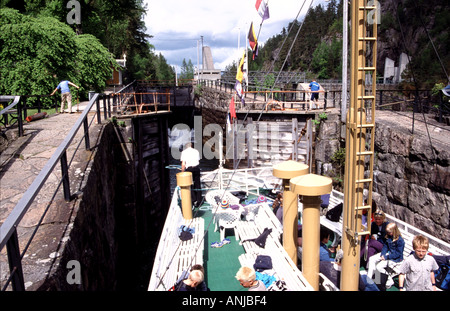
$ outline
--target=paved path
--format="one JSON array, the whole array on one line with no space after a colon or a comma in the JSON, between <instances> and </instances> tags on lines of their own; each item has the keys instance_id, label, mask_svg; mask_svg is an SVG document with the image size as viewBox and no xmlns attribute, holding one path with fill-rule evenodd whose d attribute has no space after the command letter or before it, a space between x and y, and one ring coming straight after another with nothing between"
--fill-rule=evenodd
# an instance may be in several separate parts
<instances>
[{"instance_id":1,"label":"paved path","mask_svg":"<svg viewBox=\"0 0 450 311\"><path fill-rule=\"evenodd\" d=\"M24 123L24 136L19 138L0 155L0 225L6 219L17 203L67 135L81 114L80 112L50 115L48 118ZM37 225L44 210L48 207L48 211L32 243L24 258L23 265L27 289L34 289L44 273L48 271L54 259L58 257L62 248L60 243L66 239L65 234L71 232L66 228L71 224L77 200L73 200L69 203L64 201L61 185L54 199L52 199L61 179L61 167L57 165L17 228L21 252L25 247L26 243ZM86 151L83 138L83 126L67 150L67 157L70 164L69 175L72 195L81 189L84 179L85 171L91 158L92 151ZM6 258L6 247L0 253L0 287L3 287L6 276L9 272ZM94 130L90 133L91 146L95 146L100 127L94 123ZM73 158L75 148L79 145L81 140L80 149ZM89 113L89 122L95 114ZM84 107L80 105L80 110ZM76 106L72 109L76 111Z\"/></svg>"},{"instance_id":2,"label":"paved path","mask_svg":"<svg viewBox=\"0 0 450 311\"><path fill-rule=\"evenodd\" d=\"M411 134L412 134L414 130L414 135L420 136L426 139L431 136L432 143L438 143L450 148L450 126L445 125L444 123L440 123L436 121L434 114L430 114L414 113L414 124L413 121L413 114L409 112L381 111L376 111L376 122L382 122L383 124L387 124L393 127L398 128Z\"/></svg>"}]
</instances>

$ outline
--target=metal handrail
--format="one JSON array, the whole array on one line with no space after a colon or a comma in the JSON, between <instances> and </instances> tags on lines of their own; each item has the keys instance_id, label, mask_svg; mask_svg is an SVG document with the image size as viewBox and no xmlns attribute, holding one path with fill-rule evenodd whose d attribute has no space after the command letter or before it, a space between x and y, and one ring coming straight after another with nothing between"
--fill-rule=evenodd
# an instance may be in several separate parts
<instances>
[{"instance_id":1,"label":"metal handrail","mask_svg":"<svg viewBox=\"0 0 450 311\"><path fill-rule=\"evenodd\" d=\"M64 191L64 196L66 201L70 201L71 196L68 175L67 157L66 152L72 141L82 125L84 126L84 134L86 151L90 149L89 140L89 135L88 114L96 105L97 123L101 125L101 114L99 100L100 95L97 92L91 99L86 107L66 137L61 143L35 179L3 223L0 227L0 252L6 245L8 253L8 260L11 273L14 277L11 282L14 290L24 290L23 272L21 266L21 257L18 246L17 227L43 186L45 182L60 161L62 171L62 180ZM110 111L110 102L108 99L108 107L104 105L105 119L107 119L106 110ZM104 104L106 97L104 97Z\"/></svg>"},{"instance_id":2,"label":"metal handrail","mask_svg":"<svg viewBox=\"0 0 450 311\"><path fill-rule=\"evenodd\" d=\"M17 109L18 113L19 116L17 120L18 120L19 136L23 136L23 121L21 117L21 105L19 104L21 96L0 96L0 102L9 102L9 101L14 99L13 103L12 103L0 111L0 120L2 115L6 114L13 108L17 105ZM5 123L5 128L7 124L7 120Z\"/></svg>"}]
</instances>

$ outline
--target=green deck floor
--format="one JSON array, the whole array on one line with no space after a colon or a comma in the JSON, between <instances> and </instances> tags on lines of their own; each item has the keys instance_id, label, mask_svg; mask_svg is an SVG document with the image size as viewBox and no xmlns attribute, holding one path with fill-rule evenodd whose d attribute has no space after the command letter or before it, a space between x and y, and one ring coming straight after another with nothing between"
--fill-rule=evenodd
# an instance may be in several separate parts
<instances>
[{"instance_id":1,"label":"green deck floor","mask_svg":"<svg viewBox=\"0 0 450 311\"><path fill-rule=\"evenodd\" d=\"M204 219L206 235L205 234L204 247L203 263L205 270L205 278L207 285L211 291L247 291L247 289L243 288L236 279L235 276L240 267L240 263L238 257L245 252L244 249L235 238L233 230L227 229L225 237L230 239L231 243L219 248L211 248L211 243L220 240L220 231L214 232L215 224L211 221L212 217L212 213L211 210L200 210L196 209L194 212L196 217L203 217ZM398 291L398 278L394 278L395 284L387 291ZM203 208L209 205L208 202L201 207Z\"/></svg>"},{"instance_id":2,"label":"green deck floor","mask_svg":"<svg viewBox=\"0 0 450 311\"><path fill-rule=\"evenodd\" d=\"M205 278L208 286L211 291L247 291L247 289L243 288L236 279L235 276L240 267L238 256L244 253L244 249L235 238L233 230L226 230L226 238L230 239L231 243L219 248L211 248L211 243L219 241L220 237L219 231L214 232L215 226L211 220L212 216L211 210L200 210L196 212L198 217L203 217L205 221L205 229L207 232L204 243L204 257Z\"/></svg>"}]
</instances>

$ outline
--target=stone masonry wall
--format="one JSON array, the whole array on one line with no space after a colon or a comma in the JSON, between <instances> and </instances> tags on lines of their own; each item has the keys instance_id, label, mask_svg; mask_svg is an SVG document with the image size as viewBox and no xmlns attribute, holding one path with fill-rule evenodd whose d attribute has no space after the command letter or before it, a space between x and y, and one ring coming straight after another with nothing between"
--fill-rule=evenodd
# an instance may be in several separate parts
<instances>
[{"instance_id":1,"label":"stone masonry wall","mask_svg":"<svg viewBox=\"0 0 450 311\"><path fill-rule=\"evenodd\" d=\"M115 209L116 188L118 173L117 164L123 162L120 158L122 153L116 151L120 144L114 132L114 127L111 123L104 127L100 143L96 151L95 156L81 200L73 222L73 226L70 233L70 239L66 244L60 261L50 273L45 283L41 286L39 290L61 290L65 291L84 290L115 290L117 286L117 275L119 246L115 237L118 225L116 220ZM81 278L78 283L70 284L67 280L68 270L66 264L73 260L77 261L80 265Z\"/></svg>"},{"instance_id":2,"label":"stone masonry wall","mask_svg":"<svg viewBox=\"0 0 450 311\"><path fill-rule=\"evenodd\" d=\"M123 119L116 125L109 123L104 126L100 141L96 147L95 152L78 207L73 216L70 228L70 237L64 246L61 257L51 270L39 290L85 291L110 290L146 290L151 271L152 261L161 229L167 212L169 187L163 183L168 183L168 174L161 169L167 164L157 162L167 152L168 142L159 142L159 134L162 127L158 120L166 120L167 116L141 118L137 125L129 119ZM143 145L137 146L136 135L139 130ZM76 282L77 267L72 265L78 263L79 281ZM138 176L143 173L140 167L145 170L145 176ZM167 137L167 133L162 133L162 137Z\"/></svg>"},{"instance_id":3,"label":"stone masonry wall","mask_svg":"<svg viewBox=\"0 0 450 311\"><path fill-rule=\"evenodd\" d=\"M382 207L384 211L408 223L445 241L450 242L450 225L449 221L450 205L450 154L446 146L433 142L434 153L427 138L413 135L406 131L383 124L376 123L376 134L375 147L377 155L374 167L374 199L378 206Z\"/></svg>"},{"instance_id":4,"label":"stone masonry wall","mask_svg":"<svg viewBox=\"0 0 450 311\"><path fill-rule=\"evenodd\" d=\"M407 129L388 123L376 122L375 146L374 177L373 197L378 207L389 214L445 241L450 243L450 225L449 221L450 207L450 154L447 146L434 141L432 150L427 136L412 135ZM316 135L315 150L316 173L331 176L333 169L331 162L331 157L344 142L339 142L340 124L339 118L329 117L326 121L321 123L320 130Z\"/></svg>"}]
</instances>

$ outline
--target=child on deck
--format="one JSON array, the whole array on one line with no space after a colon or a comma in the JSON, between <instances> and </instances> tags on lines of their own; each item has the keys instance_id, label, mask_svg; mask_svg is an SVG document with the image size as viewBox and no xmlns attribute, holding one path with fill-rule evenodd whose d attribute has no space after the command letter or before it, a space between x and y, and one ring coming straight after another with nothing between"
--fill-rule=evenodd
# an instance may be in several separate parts
<instances>
[{"instance_id":1,"label":"child on deck","mask_svg":"<svg viewBox=\"0 0 450 311\"><path fill-rule=\"evenodd\" d=\"M409 291L436 291L435 278L434 271L438 269L439 267L434 258L427 254L429 244L429 240L425 236L419 235L414 238L412 243L413 245L414 253L407 257L399 269L400 273L399 278L399 289Z\"/></svg>"}]
</instances>

